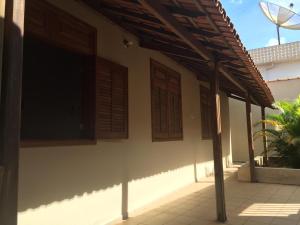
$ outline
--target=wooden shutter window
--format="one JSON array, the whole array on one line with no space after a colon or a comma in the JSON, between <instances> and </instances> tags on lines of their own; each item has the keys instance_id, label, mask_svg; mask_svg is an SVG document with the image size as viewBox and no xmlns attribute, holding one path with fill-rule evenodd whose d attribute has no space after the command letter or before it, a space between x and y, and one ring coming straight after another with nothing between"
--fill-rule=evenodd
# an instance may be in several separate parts
<instances>
[{"instance_id":1,"label":"wooden shutter window","mask_svg":"<svg viewBox=\"0 0 300 225\"><path fill-rule=\"evenodd\" d=\"M181 90L181 85L180 74L165 66L151 59L151 97L152 119L152 137L153 141L161 141L182 140L183 136L182 121Z\"/></svg>"},{"instance_id":2,"label":"wooden shutter window","mask_svg":"<svg viewBox=\"0 0 300 225\"><path fill-rule=\"evenodd\" d=\"M73 51L89 55L94 55L96 50L97 42L97 30L93 27L71 15L44 0L26 0L25 23L25 36L29 35L38 38L42 38L45 42L53 43L57 46Z\"/></svg>"},{"instance_id":3,"label":"wooden shutter window","mask_svg":"<svg viewBox=\"0 0 300 225\"><path fill-rule=\"evenodd\" d=\"M211 112L211 101L210 95L211 97L210 91L209 89L203 86L200 86L200 98L201 116L201 125L202 135L202 139L205 140L211 139L212 128L211 119L212 121Z\"/></svg>"},{"instance_id":4,"label":"wooden shutter window","mask_svg":"<svg viewBox=\"0 0 300 225\"><path fill-rule=\"evenodd\" d=\"M97 58L96 69L96 134L97 138L102 139L128 139L128 69L125 67L109 61L105 59L101 58Z\"/></svg>"}]
</instances>

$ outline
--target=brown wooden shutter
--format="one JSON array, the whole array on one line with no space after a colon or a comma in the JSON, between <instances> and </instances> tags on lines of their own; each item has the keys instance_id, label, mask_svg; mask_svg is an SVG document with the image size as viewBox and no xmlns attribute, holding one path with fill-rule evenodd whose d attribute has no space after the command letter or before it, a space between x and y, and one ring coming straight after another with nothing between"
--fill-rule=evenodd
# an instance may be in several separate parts
<instances>
[{"instance_id":1,"label":"brown wooden shutter","mask_svg":"<svg viewBox=\"0 0 300 225\"><path fill-rule=\"evenodd\" d=\"M36 37L60 47L73 51L89 55L95 55L96 51L97 41L97 30L93 27L51 4L44 0L26 0L25 23L25 36L29 35Z\"/></svg>"},{"instance_id":2,"label":"brown wooden shutter","mask_svg":"<svg viewBox=\"0 0 300 225\"><path fill-rule=\"evenodd\" d=\"M151 59L151 95L152 103L151 101L152 113L152 137L154 141L178 140L182 138L183 134L182 129L182 122L181 99L181 88L180 75L174 71Z\"/></svg>"},{"instance_id":3,"label":"brown wooden shutter","mask_svg":"<svg viewBox=\"0 0 300 225\"><path fill-rule=\"evenodd\" d=\"M167 79L166 75L161 72L161 71L154 67L151 68L152 72L153 76L151 77L152 89L152 114L153 138L156 139L161 139L168 138L168 114L167 105L168 101L167 84Z\"/></svg>"},{"instance_id":4,"label":"brown wooden shutter","mask_svg":"<svg viewBox=\"0 0 300 225\"><path fill-rule=\"evenodd\" d=\"M169 115L169 137L173 139L178 139L182 138L182 133L183 135L182 128L182 118L181 91L181 87L180 76L177 76L169 75L168 85Z\"/></svg>"},{"instance_id":5,"label":"brown wooden shutter","mask_svg":"<svg viewBox=\"0 0 300 225\"><path fill-rule=\"evenodd\" d=\"M97 58L96 75L96 134L97 138L102 139L123 139L128 138L128 69L125 67L101 58Z\"/></svg>"},{"instance_id":6,"label":"brown wooden shutter","mask_svg":"<svg viewBox=\"0 0 300 225\"><path fill-rule=\"evenodd\" d=\"M212 122L211 111L210 90L207 88L203 86L200 86L200 98L201 116L201 123L202 139L206 140L207 139L211 139Z\"/></svg>"}]
</instances>

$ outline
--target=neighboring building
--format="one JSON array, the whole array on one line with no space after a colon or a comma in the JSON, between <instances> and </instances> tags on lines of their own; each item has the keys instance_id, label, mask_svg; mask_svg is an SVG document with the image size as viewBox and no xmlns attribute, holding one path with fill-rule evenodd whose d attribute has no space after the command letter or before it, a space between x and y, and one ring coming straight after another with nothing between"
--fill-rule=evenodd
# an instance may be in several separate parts
<instances>
[{"instance_id":1,"label":"neighboring building","mask_svg":"<svg viewBox=\"0 0 300 225\"><path fill-rule=\"evenodd\" d=\"M299 96L300 92L300 41L291 43L268 47L250 50L249 52L252 58L262 75L270 89L276 101L277 100L293 100ZM242 129L246 128L244 124L241 125L236 119L242 120L245 116L245 106L239 101L230 98L230 107L232 135L232 141L233 161L246 161L249 157L244 149L247 149L247 133ZM254 124L261 119L261 108L252 104L253 112L253 122ZM263 145L261 139L255 141L255 152L257 156L263 152ZM262 127L256 125L254 129L258 130ZM267 113L272 113L272 110L267 110Z\"/></svg>"},{"instance_id":2,"label":"neighboring building","mask_svg":"<svg viewBox=\"0 0 300 225\"><path fill-rule=\"evenodd\" d=\"M274 46L256 49L250 50L249 52L255 64L260 71L263 77L267 81L271 81L290 78L294 78L300 76L300 41L291 43Z\"/></svg>"},{"instance_id":3,"label":"neighboring building","mask_svg":"<svg viewBox=\"0 0 300 225\"><path fill-rule=\"evenodd\" d=\"M223 167L231 166L231 139L228 94L238 94L249 89L248 107L251 100L270 107L273 101L272 95L244 49L232 25L218 1L169 1L85 0L81 1L67 0L16 0L7 2L4 36L1 111L0 116L0 167L4 172L0 196L0 225L15 225L18 211L18 225L102 225L128 218L128 214L158 199L203 177L215 174L218 218L221 222L226 220L224 192ZM22 19L25 3L25 27ZM234 79L239 72L243 73L239 80ZM20 87L23 73L23 89ZM247 124L245 118L239 124ZM21 49L24 41L24 55ZM22 118L20 130L20 113ZM22 105L20 96L22 92Z\"/></svg>"}]
</instances>

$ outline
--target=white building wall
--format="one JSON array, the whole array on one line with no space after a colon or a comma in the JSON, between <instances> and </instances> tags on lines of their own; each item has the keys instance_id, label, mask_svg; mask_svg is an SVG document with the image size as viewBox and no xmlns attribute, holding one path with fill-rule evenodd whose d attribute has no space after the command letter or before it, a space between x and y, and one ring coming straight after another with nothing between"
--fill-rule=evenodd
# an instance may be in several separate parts
<instances>
[{"instance_id":1,"label":"white building wall","mask_svg":"<svg viewBox=\"0 0 300 225\"><path fill-rule=\"evenodd\" d=\"M296 61L287 62L277 63L272 63L268 64L260 65L257 66L259 70L263 76L266 81L268 81L280 79L284 79L291 78L300 77L300 60Z\"/></svg>"},{"instance_id":2,"label":"white building wall","mask_svg":"<svg viewBox=\"0 0 300 225\"><path fill-rule=\"evenodd\" d=\"M231 136L232 144L232 158L234 162L244 162L249 159L248 144L247 126L246 119L246 104L238 100L233 99L229 99L230 115ZM261 120L260 110L261 110L259 106L251 105L252 115L252 121L254 125ZM257 138L254 142L255 156L260 155L263 150L263 142ZM254 132L260 129L260 126L253 126Z\"/></svg>"},{"instance_id":3,"label":"white building wall","mask_svg":"<svg viewBox=\"0 0 300 225\"><path fill-rule=\"evenodd\" d=\"M273 81L271 81L267 83L269 87L272 91L273 95L276 100L285 100L289 101L293 100L300 95L300 78L295 78L295 79Z\"/></svg>"}]
</instances>

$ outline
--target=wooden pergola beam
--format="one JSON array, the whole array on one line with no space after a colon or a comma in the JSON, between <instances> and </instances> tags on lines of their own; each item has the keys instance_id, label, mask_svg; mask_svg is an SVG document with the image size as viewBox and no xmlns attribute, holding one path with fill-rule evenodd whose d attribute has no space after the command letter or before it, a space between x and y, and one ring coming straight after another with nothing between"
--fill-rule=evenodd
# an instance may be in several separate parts
<instances>
[{"instance_id":1,"label":"wooden pergola beam","mask_svg":"<svg viewBox=\"0 0 300 225\"><path fill-rule=\"evenodd\" d=\"M248 93L246 100L246 118L247 126L248 144L249 161L250 171L250 181L252 182L256 182L255 173L255 167L254 152L253 135L252 122L252 118L251 101L250 96Z\"/></svg>"},{"instance_id":2,"label":"wooden pergola beam","mask_svg":"<svg viewBox=\"0 0 300 225\"><path fill-rule=\"evenodd\" d=\"M19 152L20 140L20 126L21 104L22 69L23 47L24 21L25 0L10 0L6 2L5 9L4 32L3 53L2 82L0 116L0 163L4 168L3 180L0 195L0 224L7 225L17 225L18 173Z\"/></svg>"}]
</instances>

